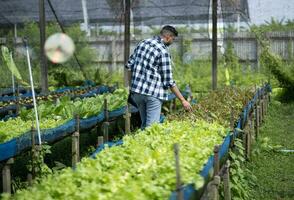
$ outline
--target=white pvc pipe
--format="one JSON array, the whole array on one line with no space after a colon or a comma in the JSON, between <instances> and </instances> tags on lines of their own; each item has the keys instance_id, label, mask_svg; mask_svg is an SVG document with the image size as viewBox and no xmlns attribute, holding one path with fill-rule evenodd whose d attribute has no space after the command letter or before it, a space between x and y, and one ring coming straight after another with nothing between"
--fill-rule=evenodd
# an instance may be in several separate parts
<instances>
[{"instance_id":1,"label":"white pvc pipe","mask_svg":"<svg viewBox=\"0 0 294 200\"><path fill-rule=\"evenodd\" d=\"M82 0L82 7L83 11L84 23L87 35L88 36L90 36L90 31L88 21L88 16L87 7L86 0Z\"/></svg>"},{"instance_id":2,"label":"white pvc pipe","mask_svg":"<svg viewBox=\"0 0 294 200\"><path fill-rule=\"evenodd\" d=\"M40 129L38 116L37 107L35 96L35 94L33 82L32 70L31 68L30 57L27 43L26 46L26 50L28 66L29 69L30 81L32 93L33 102L35 114L37 130L38 136L38 140L40 146L41 144L41 140Z\"/></svg>"}]
</instances>

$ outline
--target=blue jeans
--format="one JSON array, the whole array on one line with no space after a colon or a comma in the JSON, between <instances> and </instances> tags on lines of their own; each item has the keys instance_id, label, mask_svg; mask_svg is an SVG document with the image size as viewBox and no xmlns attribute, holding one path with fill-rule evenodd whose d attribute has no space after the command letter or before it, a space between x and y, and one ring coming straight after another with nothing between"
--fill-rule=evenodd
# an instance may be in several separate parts
<instances>
[{"instance_id":1,"label":"blue jeans","mask_svg":"<svg viewBox=\"0 0 294 200\"><path fill-rule=\"evenodd\" d=\"M132 97L133 99L136 103L140 114L141 122L142 120L141 129L143 129L148 126L149 126L153 123L159 123L160 121L160 116L162 104L162 100L159 99L152 96L145 95L136 93L132 93Z\"/></svg>"}]
</instances>

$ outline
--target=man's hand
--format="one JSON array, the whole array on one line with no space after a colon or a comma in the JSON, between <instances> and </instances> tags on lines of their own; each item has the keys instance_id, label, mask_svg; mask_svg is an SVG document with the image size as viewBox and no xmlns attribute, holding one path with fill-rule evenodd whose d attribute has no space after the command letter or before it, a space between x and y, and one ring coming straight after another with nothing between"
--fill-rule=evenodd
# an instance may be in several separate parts
<instances>
[{"instance_id":1,"label":"man's hand","mask_svg":"<svg viewBox=\"0 0 294 200\"><path fill-rule=\"evenodd\" d=\"M190 113L192 111L192 107L189 102L184 99L181 101L181 102L185 110L189 111Z\"/></svg>"},{"instance_id":2,"label":"man's hand","mask_svg":"<svg viewBox=\"0 0 294 200\"><path fill-rule=\"evenodd\" d=\"M192 108L189 102L186 100L185 99L180 92L176 85L170 88L171 90L181 102L185 110L190 111L192 111Z\"/></svg>"}]
</instances>

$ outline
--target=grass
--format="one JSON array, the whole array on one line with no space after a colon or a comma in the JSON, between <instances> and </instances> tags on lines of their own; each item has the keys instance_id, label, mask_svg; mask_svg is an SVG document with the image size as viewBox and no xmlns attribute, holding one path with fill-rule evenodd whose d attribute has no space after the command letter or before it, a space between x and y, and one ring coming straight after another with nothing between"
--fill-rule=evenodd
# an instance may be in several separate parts
<instances>
[{"instance_id":1,"label":"grass","mask_svg":"<svg viewBox=\"0 0 294 200\"><path fill-rule=\"evenodd\" d=\"M294 103L283 104L277 101L273 101L269 107L269 111L260 130L260 136L259 140L256 144L255 152L251 162L249 164L249 168L257 178L257 185L253 188L251 188L251 193L255 200L294 200L294 153L287 153L279 152L278 149L294 149Z\"/></svg>"}]
</instances>

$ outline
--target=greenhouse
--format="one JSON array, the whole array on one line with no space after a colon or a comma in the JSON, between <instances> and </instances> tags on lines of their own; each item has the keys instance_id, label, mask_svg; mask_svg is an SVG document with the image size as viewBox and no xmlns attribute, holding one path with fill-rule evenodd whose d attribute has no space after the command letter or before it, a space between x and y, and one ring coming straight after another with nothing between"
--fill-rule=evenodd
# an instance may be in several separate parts
<instances>
[{"instance_id":1,"label":"greenhouse","mask_svg":"<svg viewBox=\"0 0 294 200\"><path fill-rule=\"evenodd\" d=\"M255 0L76 0L0 0L0 169L2 173L0 185L0 199L41 200L45 199L126 200L193 200L245 200L294 199L293 147L294 141L294 7L289 1Z\"/></svg>"}]
</instances>

